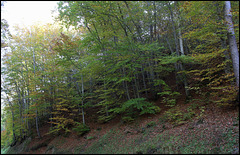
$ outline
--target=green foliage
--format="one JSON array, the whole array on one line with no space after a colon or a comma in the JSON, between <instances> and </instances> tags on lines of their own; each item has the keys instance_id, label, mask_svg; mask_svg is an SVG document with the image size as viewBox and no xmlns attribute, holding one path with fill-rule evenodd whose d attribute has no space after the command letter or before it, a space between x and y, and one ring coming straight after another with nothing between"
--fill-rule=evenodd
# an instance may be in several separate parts
<instances>
[{"instance_id":1,"label":"green foliage","mask_svg":"<svg viewBox=\"0 0 240 155\"><path fill-rule=\"evenodd\" d=\"M170 107L174 107L176 104L176 98L181 94L179 92L163 91L165 92L158 93L158 95L163 96L162 99L162 103L166 103L165 104Z\"/></svg>"},{"instance_id":2,"label":"green foliage","mask_svg":"<svg viewBox=\"0 0 240 155\"><path fill-rule=\"evenodd\" d=\"M222 107L232 106L236 101L238 90L236 87L230 86L226 86L228 87L223 87L219 89L221 90L216 90L218 91L212 93L213 96L217 97L221 96L222 97L218 100L212 101L215 103L219 106ZM219 92L222 90L224 93ZM223 95L220 95L221 94Z\"/></svg>"},{"instance_id":3,"label":"green foliage","mask_svg":"<svg viewBox=\"0 0 240 155\"><path fill-rule=\"evenodd\" d=\"M94 136L87 136L86 140L87 138L87 140L96 139L96 137Z\"/></svg>"},{"instance_id":4,"label":"green foliage","mask_svg":"<svg viewBox=\"0 0 240 155\"><path fill-rule=\"evenodd\" d=\"M188 112L183 114L183 120L186 121L191 119L195 116L195 112L191 110L188 110Z\"/></svg>"},{"instance_id":5,"label":"green foliage","mask_svg":"<svg viewBox=\"0 0 240 155\"><path fill-rule=\"evenodd\" d=\"M171 123L172 121L172 123L177 125L178 124L184 123L186 121L191 119L196 115L192 108L193 107L188 107L187 112L185 112L181 111L179 107L174 107L176 108L172 108L167 111L164 113L164 117L166 117Z\"/></svg>"},{"instance_id":6,"label":"green foliage","mask_svg":"<svg viewBox=\"0 0 240 155\"><path fill-rule=\"evenodd\" d=\"M195 102L194 101L196 100L192 99L194 100L190 100L194 103L191 103L187 109L189 111L197 109L197 108L201 106Z\"/></svg>"},{"instance_id":7,"label":"green foliage","mask_svg":"<svg viewBox=\"0 0 240 155\"><path fill-rule=\"evenodd\" d=\"M195 76L194 83L198 83L197 87L208 87L203 91L211 91L211 93L214 97L214 101L220 106L230 106L229 102L233 102L236 91L232 86L233 82L232 62L229 56L229 48L227 45L227 33L225 25L224 12L224 2L206 2L202 3L198 2L187 2L182 5L184 14L189 21L191 21L191 24L185 27L186 32L183 37L191 40L192 44L191 48L192 52L192 57L201 65L188 73L189 76ZM239 8L234 7L233 5L232 12L239 12ZM215 94L221 94L221 98L218 98ZM239 40L239 36L236 36L236 40ZM233 20L239 19L239 16L234 19ZM240 21L236 21L237 23Z\"/></svg>"},{"instance_id":8,"label":"green foliage","mask_svg":"<svg viewBox=\"0 0 240 155\"><path fill-rule=\"evenodd\" d=\"M135 111L133 110L138 110L139 115L148 114L155 114L155 113L160 111L160 108L158 106L154 106L154 104L146 101L145 102L146 98L135 98L137 99L132 99L127 101L123 103L121 107L119 108L111 109L116 113L124 113L128 112L132 113Z\"/></svg>"},{"instance_id":9,"label":"green foliage","mask_svg":"<svg viewBox=\"0 0 240 155\"><path fill-rule=\"evenodd\" d=\"M8 137L10 136L7 135L7 131L5 130L3 131L1 131L1 148L3 148L9 145L9 141Z\"/></svg>"},{"instance_id":10,"label":"green foliage","mask_svg":"<svg viewBox=\"0 0 240 155\"><path fill-rule=\"evenodd\" d=\"M54 111L52 113L55 117L52 118L50 123L54 124L55 126L50 130L49 134L52 133L56 134L63 130L63 131L68 132L70 132L70 127L73 126L74 122L73 118L69 117L70 116L66 117L65 113L71 114L71 110L70 112L71 107L67 102L67 100L63 98L58 98L57 101L59 101L55 106Z\"/></svg>"},{"instance_id":11,"label":"green foliage","mask_svg":"<svg viewBox=\"0 0 240 155\"><path fill-rule=\"evenodd\" d=\"M78 135L81 136L89 132L90 131L90 127L81 123L77 122L76 121L77 126L71 130L73 130L73 131L77 132Z\"/></svg>"},{"instance_id":12,"label":"green foliage","mask_svg":"<svg viewBox=\"0 0 240 155\"><path fill-rule=\"evenodd\" d=\"M147 128L152 127L156 125L156 122L154 121L150 121L152 122L147 123L146 127L149 127Z\"/></svg>"},{"instance_id":13,"label":"green foliage","mask_svg":"<svg viewBox=\"0 0 240 155\"><path fill-rule=\"evenodd\" d=\"M197 63L194 57L189 56L185 55L180 55L182 56L167 56L163 57L160 59L158 60L160 60L160 64L171 64L179 62L184 63Z\"/></svg>"},{"instance_id":14,"label":"green foliage","mask_svg":"<svg viewBox=\"0 0 240 155\"><path fill-rule=\"evenodd\" d=\"M158 80L156 84L158 84L162 85L163 88L162 92L156 93L162 97L162 103L166 104L167 106L172 107L176 105L176 99L180 94L179 92L173 91L173 92L171 91L169 86L165 83L166 82L162 80Z\"/></svg>"},{"instance_id":15,"label":"green foliage","mask_svg":"<svg viewBox=\"0 0 240 155\"><path fill-rule=\"evenodd\" d=\"M13 141L13 134L17 140L29 135L32 131L28 131L28 125L33 126L37 117L39 128L42 122L52 123L53 127L49 133L70 132L75 120L79 120L81 115L89 115L88 111L94 111L99 122L107 122L120 113L124 122L133 122L136 116L146 114L154 114L160 111L159 107L147 101L159 95L166 106L175 107L177 98L182 90L172 90L166 83L173 83L180 84L184 81L178 79L185 79L188 84L185 88L205 98L200 103L210 103L214 97L214 102L220 106L230 106L235 99L238 88L234 87L234 79L227 41L227 33L223 13L224 3L219 1L193 2L164 2L152 1L148 2L142 1L121 1L117 2L105 1L62 1L58 3L59 20L63 25L54 24L36 25L26 28L16 27L16 35L12 35L11 41L7 44L10 35L7 22L3 20L1 25L3 40L2 46L7 46L12 49L3 54L1 71L3 75L2 89L10 99L3 97L6 107L4 116L7 134L3 132L2 145L7 146ZM194 116L194 111L197 107L200 111L199 118L204 114L204 107L194 105L194 101L190 106L187 113L176 110L166 112L166 116L172 121L180 122L190 119ZM232 2L232 11L237 43L239 43L239 1ZM184 54L178 49L180 38L183 38ZM85 127L80 125L74 129L79 131L84 133ZM168 78L175 72L177 77ZM47 120L49 115L51 116L51 120ZM89 120L81 120L84 122Z\"/></svg>"},{"instance_id":16,"label":"green foliage","mask_svg":"<svg viewBox=\"0 0 240 155\"><path fill-rule=\"evenodd\" d=\"M123 123L130 123L134 121L135 119L134 120L133 116L123 116L122 119Z\"/></svg>"},{"instance_id":17,"label":"green foliage","mask_svg":"<svg viewBox=\"0 0 240 155\"><path fill-rule=\"evenodd\" d=\"M115 114L113 113L109 114L108 116L104 115L102 115L98 117L98 121L101 123L105 123L109 121L115 117Z\"/></svg>"},{"instance_id":18,"label":"green foliage","mask_svg":"<svg viewBox=\"0 0 240 155\"><path fill-rule=\"evenodd\" d=\"M180 109L179 111L179 108L172 108L170 109L164 113L165 117L167 117L168 120L175 124L179 124L183 123L184 119L183 121L183 113Z\"/></svg>"}]
</instances>

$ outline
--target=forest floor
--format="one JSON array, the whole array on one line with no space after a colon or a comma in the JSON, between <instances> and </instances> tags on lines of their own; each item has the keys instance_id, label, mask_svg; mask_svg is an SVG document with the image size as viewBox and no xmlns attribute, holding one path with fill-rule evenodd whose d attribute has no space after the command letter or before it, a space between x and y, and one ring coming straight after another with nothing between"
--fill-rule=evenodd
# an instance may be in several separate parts
<instances>
[{"instance_id":1,"label":"forest floor","mask_svg":"<svg viewBox=\"0 0 240 155\"><path fill-rule=\"evenodd\" d=\"M90 132L81 137L77 136L76 132L66 135L59 135L55 137L46 134L49 130L50 126L47 124L40 128L40 131L43 136L41 139L37 138L28 139L28 141L23 148L22 143L16 146L21 146L21 150L14 148L15 152L8 152L10 153L33 154L83 154L81 153L92 154L110 153L113 154L122 153L126 154L130 153L145 154L174 153L224 153L239 154L239 107L237 106L228 108L218 107L215 103L201 104L202 108L204 105L204 110L200 108L195 108L196 115L187 121L178 120L181 116L189 113L185 110L194 104L192 103L185 103L184 99L180 99L175 107L171 108L163 106L159 101L155 102L161 107L161 112L155 115L143 115L139 117L132 123L122 123L120 117L117 117L104 125L96 122L89 122L87 125L91 128ZM166 112L171 112L170 109L173 109L172 114L178 117L171 120L166 117ZM199 104L195 104L196 107Z\"/></svg>"}]
</instances>

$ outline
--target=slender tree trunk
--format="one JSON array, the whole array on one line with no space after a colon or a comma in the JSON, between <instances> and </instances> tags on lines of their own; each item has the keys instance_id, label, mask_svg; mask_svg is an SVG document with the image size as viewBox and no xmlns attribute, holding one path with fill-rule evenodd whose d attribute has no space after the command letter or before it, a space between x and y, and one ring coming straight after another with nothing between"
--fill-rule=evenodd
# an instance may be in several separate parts
<instances>
[{"instance_id":1,"label":"slender tree trunk","mask_svg":"<svg viewBox=\"0 0 240 155\"><path fill-rule=\"evenodd\" d=\"M85 126L85 122L84 111L84 87L83 78L83 74L81 74L82 90L82 115L83 123Z\"/></svg>"},{"instance_id":2,"label":"slender tree trunk","mask_svg":"<svg viewBox=\"0 0 240 155\"><path fill-rule=\"evenodd\" d=\"M135 22L132 17L133 14L132 13L127 2L128 1L124 1L124 2L127 7L130 14L130 16L131 20L136 28L138 36L139 36L140 40L141 41L142 41L141 32L141 27L135 23Z\"/></svg>"},{"instance_id":3,"label":"slender tree trunk","mask_svg":"<svg viewBox=\"0 0 240 155\"><path fill-rule=\"evenodd\" d=\"M127 95L127 99L130 100L130 97L128 87L127 81L124 81L125 85L126 95ZM122 68L124 75L125 78L126 76L124 67Z\"/></svg>"},{"instance_id":4,"label":"slender tree trunk","mask_svg":"<svg viewBox=\"0 0 240 155\"><path fill-rule=\"evenodd\" d=\"M181 55L185 55L184 54L183 41L181 33L181 28L179 26L179 42Z\"/></svg>"},{"instance_id":5,"label":"slender tree trunk","mask_svg":"<svg viewBox=\"0 0 240 155\"><path fill-rule=\"evenodd\" d=\"M225 58L226 63L227 61L225 68L224 67L225 74L230 74L230 61L228 60L231 60L229 53L227 49L227 39L224 38L226 37L222 37L223 33L224 35L223 29L224 31L224 27L223 27L219 28L219 30L221 35L220 37L221 41L221 48L225 51L223 51ZM217 3L215 4L217 13L217 19L220 21L224 19L224 16L221 14L223 14L222 12L224 8L220 7L219 8L219 3ZM234 85L232 81L231 80L231 84Z\"/></svg>"},{"instance_id":6,"label":"slender tree trunk","mask_svg":"<svg viewBox=\"0 0 240 155\"><path fill-rule=\"evenodd\" d=\"M153 97L154 95L154 78L155 80L153 70L152 68L152 65L150 64L152 64L148 58L148 64L150 69L149 74L149 82L151 89L151 93Z\"/></svg>"},{"instance_id":7,"label":"slender tree trunk","mask_svg":"<svg viewBox=\"0 0 240 155\"><path fill-rule=\"evenodd\" d=\"M156 33L157 29L157 20L156 15L157 17L156 12L157 12L156 8L156 4L155 3L157 2L153 1L154 11L154 41L156 41L157 37L157 31Z\"/></svg>"},{"instance_id":8,"label":"slender tree trunk","mask_svg":"<svg viewBox=\"0 0 240 155\"><path fill-rule=\"evenodd\" d=\"M37 133L39 138L41 138L41 135L39 131L38 118L38 109L36 105L36 118L35 116L36 123L36 127ZM34 72L34 77L36 77L35 68L35 52L33 49L33 58ZM35 92L36 90L36 83L35 85ZM32 101L35 102L35 99Z\"/></svg>"},{"instance_id":9,"label":"slender tree trunk","mask_svg":"<svg viewBox=\"0 0 240 155\"><path fill-rule=\"evenodd\" d=\"M78 91L79 97L81 96L81 94L80 96L81 92L78 82L76 82L76 86ZM78 110L79 116L81 112L80 103L78 105Z\"/></svg>"},{"instance_id":10,"label":"slender tree trunk","mask_svg":"<svg viewBox=\"0 0 240 155\"><path fill-rule=\"evenodd\" d=\"M14 111L12 103L10 101L8 96L7 95L7 99L11 108L12 118L12 123L13 137L13 141L15 145L16 141L16 136L15 131L14 120L15 122L14 117Z\"/></svg>"},{"instance_id":11,"label":"slender tree trunk","mask_svg":"<svg viewBox=\"0 0 240 155\"><path fill-rule=\"evenodd\" d=\"M26 99L27 105L26 110L28 110L30 105L30 101L29 97L30 93L29 88L29 74L28 76L29 71L28 73L28 68L26 58L25 53L23 53L25 60L25 68L27 72L27 96L26 94L27 99L27 101ZM29 134L30 130L30 121L28 119L28 115L27 118L27 124L28 128L26 129L28 129L27 131ZM30 112L26 113L29 114L29 113Z\"/></svg>"},{"instance_id":12,"label":"slender tree trunk","mask_svg":"<svg viewBox=\"0 0 240 155\"><path fill-rule=\"evenodd\" d=\"M148 10L148 15L150 19L149 22L150 22L149 25L149 31L150 37L149 42L150 44L153 40L153 28L151 16L152 14L150 9L149 9ZM150 7L150 2L147 2L147 7L149 8Z\"/></svg>"},{"instance_id":13,"label":"slender tree trunk","mask_svg":"<svg viewBox=\"0 0 240 155\"><path fill-rule=\"evenodd\" d=\"M180 24L178 22L179 28L179 39L180 51L181 55L186 55L184 53L183 42L181 32ZM186 95L187 96L189 96L189 93L187 79L185 73L181 73L182 75L184 87ZM180 68L183 72L185 70L183 65L180 61L179 66L180 64Z\"/></svg>"},{"instance_id":14,"label":"slender tree trunk","mask_svg":"<svg viewBox=\"0 0 240 155\"><path fill-rule=\"evenodd\" d=\"M140 98L138 86L137 81L137 77L135 73L134 75L134 79L136 92L138 98Z\"/></svg>"},{"instance_id":15,"label":"slender tree trunk","mask_svg":"<svg viewBox=\"0 0 240 155\"><path fill-rule=\"evenodd\" d=\"M227 31L228 29L228 38L230 49L233 65L233 69L236 80L236 83L239 88L239 57L238 48L236 42L235 36L234 29L232 21L231 6L231 5L230 1L225 1L225 16L226 24L228 28Z\"/></svg>"},{"instance_id":16,"label":"slender tree trunk","mask_svg":"<svg viewBox=\"0 0 240 155\"><path fill-rule=\"evenodd\" d=\"M134 98L137 98L135 89L133 79L131 82L133 92Z\"/></svg>"},{"instance_id":17,"label":"slender tree trunk","mask_svg":"<svg viewBox=\"0 0 240 155\"><path fill-rule=\"evenodd\" d=\"M17 84L17 82L15 82L16 90L18 97L19 111L20 119L19 117L20 121L21 123L22 121L22 106L21 95L20 90ZM22 128L21 126L20 131L20 136L21 140L22 138L23 133L21 128Z\"/></svg>"},{"instance_id":18,"label":"slender tree trunk","mask_svg":"<svg viewBox=\"0 0 240 155\"><path fill-rule=\"evenodd\" d=\"M104 95L105 101L107 99L106 94L106 88L105 75L104 78ZM105 108L106 116L109 116L108 111L108 105L106 103Z\"/></svg>"},{"instance_id":19,"label":"slender tree trunk","mask_svg":"<svg viewBox=\"0 0 240 155\"><path fill-rule=\"evenodd\" d=\"M145 90L146 98L148 98L147 87L146 86L145 77L144 73L143 64L141 66L141 70L143 81L144 88Z\"/></svg>"},{"instance_id":20,"label":"slender tree trunk","mask_svg":"<svg viewBox=\"0 0 240 155\"><path fill-rule=\"evenodd\" d=\"M51 84L50 88L50 116L49 114L50 117L49 119L51 122L54 120L52 120L53 116L53 105L54 95L53 86ZM52 79L50 78L49 77L50 84L52 83ZM51 124L51 129L53 127L53 123L52 123Z\"/></svg>"},{"instance_id":21,"label":"slender tree trunk","mask_svg":"<svg viewBox=\"0 0 240 155\"><path fill-rule=\"evenodd\" d=\"M170 15L171 23L173 31L173 32L175 43L176 52L178 56L180 55L179 52L177 39L176 28L175 27L173 18L174 18L172 9L170 5L171 4L167 4L168 7L170 11Z\"/></svg>"}]
</instances>

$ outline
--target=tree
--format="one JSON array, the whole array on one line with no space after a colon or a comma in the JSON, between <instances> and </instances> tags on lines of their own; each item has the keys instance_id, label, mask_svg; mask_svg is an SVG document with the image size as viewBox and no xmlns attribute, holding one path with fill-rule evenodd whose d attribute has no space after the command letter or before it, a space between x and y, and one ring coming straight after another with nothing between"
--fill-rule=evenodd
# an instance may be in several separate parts
<instances>
[{"instance_id":1,"label":"tree","mask_svg":"<svg viewBox=\"0 0 240 155\"><path fill-rule=\"evenodd\" d=\"M3 48L7 46L6 42L7 38L8 40L10 36L11 38L11 36L10 32L8 28L9 26L7 20L6 20L2 18L1 19L1 48ZM1 1L1 11L2 11L5 1Z\"/></svg>"},{"instance_id":2,"label":"tree","mask_svg":"<svg viewBox=\"0 0 240 155\"><path fill-rule=\"evenodd\" d=\"M106 122L121 114L123 121L132 121L135 114L154 114L160 109L151 102L160 98L163 105L172 107L176 106L178 95L190 96L196 87L201 90L200 95L205 97L205 102L209 102L209 97L214 96L217 103L221 105L229 105L236 95L236 87L232 85L235 76L237 81L236 62L233 54L231 63L229 48L226 43L227 39L231 45L239 43L239 18L237 5L232 5L232 21L228 18L227 28L224 22L224 3L219 1L208 1L200 2L194 1L178 2L166 1L162 2L154 1L121 1L117 2L101 1L62 1L58 3L59 21L62 25L57 24L33 25L28 28L22 28L16 27L17 34L12 36L12 39L7 41L5 36L5 44L11 49L4 54L1 67L4 78L3 91L8 95L4 99L6 105L5 112L6 127L8 131L4 134L5 139L9 138L15 142L21 140L35 132L41 137L39 128L46 122L52 124L49 133L56 133L76 131L82 134L90 130L87 126L89 122L89 113L95 115L90 118L100 122ZM238 51L230 46L230 51L236 55ZM231 42L234 40L233 27L235 31L235 43ZM230 3L240 4L236 1ZM4 29L8 29L6 23Z\"/></svg>"},{"instance_id":3,"label":"tree","mask_svg":"<svg viewBox=\"0 0 240 155\"><path fill-rule=\"evenodd\" d=\"M236 83L239 88L239 57L238 48L236 42L235 36L234 29L232 21L231 6L231 5L230 1L225 1L225 17L228 33L228 38L230 49L232 59L234 74L236 79Z\"/></svg>"},{"instance_id":4,"label":"tree","mask_svg":"<svg viewBox=\"0 0 240 155\"><path fill-rule=\"evenodd\" d=\"M184 2L182 6L184 15L186 19L186 25L184 31L183 37L188 40L190 49L190 53L197 63L199 63L194 70L188 72L191 77L196 76L193 81L199 81L198 86L203 87L209 89L209 93L204 93L208 96L212 95L219 95L220 91L224 92L224 89L228 89L229 91L222 94L221 99L214 101L220 105L229 105L229 103L235 99L236 92L236 88L231 85L234 79L232 69L231 63L229 63L230 59L228 59L229 54L227 46L224 46L224 40L227 39L227 33L224 22L224 11L220 11L224 6L224 2ZM238 12L237 8L234 8L234 12ZM225 70L229 65L229 72ZM237 13L236 15L234 20L237 21ZM238 40L238 37L235 39Z\"/></svg>"}]
</instances>

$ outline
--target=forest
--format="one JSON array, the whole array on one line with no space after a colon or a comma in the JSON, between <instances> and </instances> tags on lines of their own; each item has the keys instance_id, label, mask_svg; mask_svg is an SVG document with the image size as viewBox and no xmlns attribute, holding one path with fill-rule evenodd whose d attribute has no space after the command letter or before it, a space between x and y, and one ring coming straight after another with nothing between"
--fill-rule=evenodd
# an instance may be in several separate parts
<instances>
[{"instance_id":1,"label":"forest","mask_svg":"<svg viewBox=\"0 0 240 155\"><path fill-rule=\"evenodd\" d=\"M193 110L185 117L181 119L176 108L182 99L184 104L191 104L197 100L205 106L212 105L221 109L237 108L239 104L239 1L58 1L57 15L55 24L36 24L29 27L22 28L15 26L16 34L11 34L8 29L7 20L1 19L1 96L4 106L1 111L1 148L11 147L21 143L29 137L41 138L47 135L55 136L76 133L81 136L91 131L90 122L95 122L96 127L100 124L107 124L118 117L125 124L130 124L134 122L140 117L164 113L164 107L175 110L165 112L167 118L177 124L192 120L197 114ZM41 132L40 128L47 124L49 127L47 134ZM198 115L199 119L204 115Z\"/></svg>"}]
</instances>

